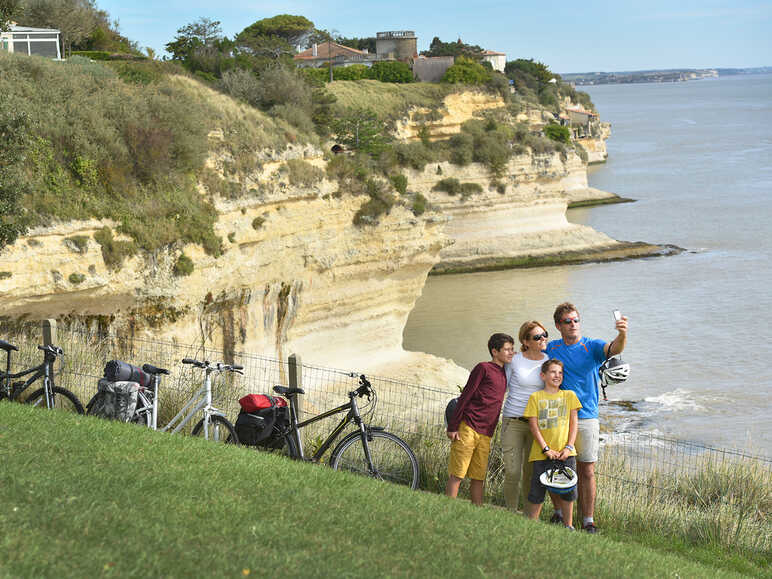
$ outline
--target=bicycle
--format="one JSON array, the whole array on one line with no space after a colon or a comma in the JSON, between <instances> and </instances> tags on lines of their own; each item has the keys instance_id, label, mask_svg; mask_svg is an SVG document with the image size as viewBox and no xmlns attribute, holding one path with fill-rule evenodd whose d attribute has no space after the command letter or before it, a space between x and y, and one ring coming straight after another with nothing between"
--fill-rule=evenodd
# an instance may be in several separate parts
<instances>
[{"instance_id":1,"label":"bicycle","mask_svg":"<svg viewBox=\"0 0 772 579\"><path fill-rule=\"evenodd\" d=\"M228 365L220 363L213 364L208 361L202 362L185 357L182 362L205 370L204 382L199 390L192 396L178 413L160 431L179 432L199 411L203 412L203 417L193 428L191 432L192 436L199 436L219 442L233 444L238 444L238 438L234 427L222 411L212 406L211 373L216 372L224 372L228 371L242 374L243 367L238 365ZM152 376L152 384L150 388L140 388L137 394L137 405L130 422L146 426L155 430L159 430L157 423L158 413L158 392L162 375L168 375L170 371L144 363L142 370Z\"/></svg>"},{"instance_id":2,"label":"bicycle","mask_svg":"<svg viewBox=\"0 0 772 579\"><path fill-rule=\"evenodd\" d=\"M55 385L53 365L57 358L63 355L63 350L57 346L49 345L37 346L43 353L44 360L40 365L15 373L11 373L11 351L18 351L18 347L0 339L0 348L6 352L6 372L0 371L0 399L7 398L14 401L37 380L43 377L43 387L31 393L24 402L36 406L44 406L49 409L59 409L84 414L84 407L75 394L68 390ZM22 377L29 374L33 375L25 381L12 382L13 379Z\"/></svg>"},{"instance_id":3,"label":"bicycle","mask_svg":"<svg viewBox=\"0 0 772 579\"><path fill-rule=\"evenodd\" d=\"M371 417L377 403L377 394L365 376L359 375L359 388L348 393L349 402L298 423L297 396L305 393L303 389L274 386L273 390L278 394L287 398L289 402L289 425L278 434L284 439L280 451L294 459L318 462L339 436L351 423L355 424L357 429L347 435L339 442L330 455L329 466L335 470L344 470L408 486L412 489L417 489L419 480L419 468L418 461L413 451L403 440L379 427L367 425L362 418L357 399L366 396L370 407L367 413ZM299 430L323 419L345 412L345 415L311 457L306 458ZM357 374L345 374L353 378Z\"/></svg>"}]
</instances>

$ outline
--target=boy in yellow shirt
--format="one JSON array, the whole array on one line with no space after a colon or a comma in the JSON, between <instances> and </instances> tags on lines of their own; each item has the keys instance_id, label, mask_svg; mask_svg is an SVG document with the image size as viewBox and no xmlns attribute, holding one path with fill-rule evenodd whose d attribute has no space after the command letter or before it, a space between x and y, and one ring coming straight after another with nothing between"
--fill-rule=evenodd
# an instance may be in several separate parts
<instances>
[{"instance_id":1,"label":"boy in yellow shirt","mask_svg":"<svg viewBox=\"0 0 772 579\"><path fill-rule=\"evenodd\" d=\"M529 461L533 462L533 473L525 511L529 518L535 519L539 517L546 491L539 478L552 464L555 459L561 461L576 472L576 452L573 445L577 436L578 409L582 407L575 393L570 390L560 390L563 378L563 363L556 359L550 359L543 363L540 374L545 385L544 389L533 393L530 397L523 415L529 419L529 426L534 438L529 457ZM572 530L573 506L577 492L575 487L570 493L562 495L552 494L556 509L561 508L565 526Z\"/></svg>"}]
</instances>

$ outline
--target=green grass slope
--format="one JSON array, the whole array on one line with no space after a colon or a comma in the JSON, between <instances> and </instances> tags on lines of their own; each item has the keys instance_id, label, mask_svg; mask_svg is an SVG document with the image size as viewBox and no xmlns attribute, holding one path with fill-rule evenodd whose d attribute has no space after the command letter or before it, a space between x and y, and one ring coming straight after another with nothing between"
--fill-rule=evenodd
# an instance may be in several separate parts
<instances>
[{"instance_id":1,"label":"green grass slope","mask_svg":"<svg viewBox=\"0 0 772 579\"><path fill-rule=\"evenodd\" d=\"M560 575L614 577L728 577L727 572L629 543L567 531L548 524L531 522L498 508L473 508L469 503L389 485L240 448L218 446L207 441L153 432L138 427L3 403L0 407L0 484L4 495L0 512L0 575L7 577L95 577L102 576L183 577L304 576L519 577Z\"/></svg>"}]
</instances>

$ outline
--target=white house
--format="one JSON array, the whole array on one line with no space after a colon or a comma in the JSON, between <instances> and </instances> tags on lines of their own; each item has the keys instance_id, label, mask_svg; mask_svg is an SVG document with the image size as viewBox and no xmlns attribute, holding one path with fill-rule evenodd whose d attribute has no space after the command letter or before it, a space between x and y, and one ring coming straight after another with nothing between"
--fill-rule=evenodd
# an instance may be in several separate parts
<instances>
[{"instance_id":1,"label":"white house","mask_svg":"<svg viewBox=\"0 0 772 579\"><path fill-rule=\"evenodd\" d=\"M60 31L55 29L47 29L19 26L12 22L9 31L0 33L0 50L28 55L36 55L61 61L60 40Z\"/></svg>"},{"instance_id":2,"label":"white house","mask_svg":"<svg viewBox=\"0 0 772 579\"><path fill-rule=\"evenodd\" d=\"M506 53L498 52L490 50L485 50L482 54L482 60L485 61L490 62L494 71L504 73L506 62Z\"/></svg>"}]
</instances>

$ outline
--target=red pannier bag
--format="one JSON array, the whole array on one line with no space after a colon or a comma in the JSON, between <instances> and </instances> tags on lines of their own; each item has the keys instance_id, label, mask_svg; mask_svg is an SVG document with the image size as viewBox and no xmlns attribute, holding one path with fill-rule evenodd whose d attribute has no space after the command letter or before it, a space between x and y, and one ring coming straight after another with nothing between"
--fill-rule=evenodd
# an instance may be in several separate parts
<instances>
[{"instance_id":1,"label":"red pannier bag","mask_svg":"<svg viewBox=\"0 0 772 579\"><path fill-rule=\"evenodd\" d=\"M249 413L254 413L266 408L279 407L286 407L287 403L286 400L280 397L276 397L262 394L249 394L239 399L239 403L243 411Z\"/></svg>"}]
</instances>

